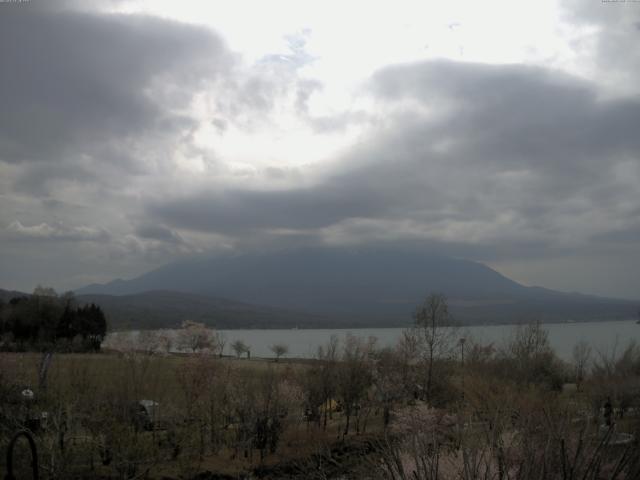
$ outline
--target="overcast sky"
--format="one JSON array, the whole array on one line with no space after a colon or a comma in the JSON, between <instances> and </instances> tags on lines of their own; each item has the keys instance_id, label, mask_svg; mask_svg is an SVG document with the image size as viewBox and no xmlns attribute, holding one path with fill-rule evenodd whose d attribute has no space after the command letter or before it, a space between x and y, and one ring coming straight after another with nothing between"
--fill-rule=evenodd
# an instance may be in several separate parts
<instances>
[{"instance_id":1,"label":"overcast sky","mask_svg":"<svg viewBox=\"0 0 640 480\"><path fill-rule=\"evenodd\" d=\"M521 283L571 291L640 299L640 3L628 1L396 1L154 1L32 2L0 4L0 287L31 291L38 282L62 290L118 278L130 278L184 256L311 244L346 245L397 242L483 262Z\"/></svg>"}]
</instances>

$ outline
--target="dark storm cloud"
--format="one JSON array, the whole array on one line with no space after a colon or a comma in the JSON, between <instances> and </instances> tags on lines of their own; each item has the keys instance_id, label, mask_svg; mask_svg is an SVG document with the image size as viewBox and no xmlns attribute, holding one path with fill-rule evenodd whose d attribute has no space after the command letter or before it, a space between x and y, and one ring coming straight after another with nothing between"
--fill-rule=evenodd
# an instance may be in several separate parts
<instances>
[{"instance_id":1,"label":"dark storm cloud","mask_svg":"<svg viewBox=\"0 0 640 480\"><path fill-rule=\"evenodd\" d=\"M620 223L635 221L627 206L639 202L634 177L640 150L640 101L599 101L597 86L556 71L522 66L494 66L443 61L434 61L386 68L375 75L370 86L379 101L391 108L382 127L366 138L339 162L334 173L317 186L280 191L221 190L214 194L199 191L187 197L171 198L149 205L148 210L153 217L180 228L234 235L248 230L333 228L365 240L377 237L372 229L384 230L400 239L421 237L453 245L470 245L468 251L477 254L482 245L511 256L525 256L552 248L564 250L569 239L598 234ZM378 220L364 228L353 219Z\"/></svg>"},{"instance_id":2,"label":"dark storm cloud","mask_svg":"<svg viewBox=\"0 0 640 480\"><path fill-rule=\"evenodd\" d=\"M177 149L188 155L194 151L191 135L198 121L186 113L195 94L229 78L239 59L212 30L148 16L99 13L96 9L111 2L92 3L71 1L45 2L34 0L22 4L0 4L0 196L3 202L0 211L0 284L29 289L38 282L65 283L65 288L105 276L130 274L191 249L178 233L167 236L165 232L141 229L137 238L122 213L136 215L136 197L149 193L155 179L173 170L173 154Z\"/></svg>"},{"instance_id":3,"label":"dark storm cloud","mask_svg":"<svg viewBox=\"0 0 640 480\"><path fill-rule=\"evenodd\" d=\"M605 233L594 236L595 241L605 244L620 244L637 245L640 238L640 214L637 214L635 218L636 220L634 225L630 225L624 228L610 231Z\"/></svg>"},{"instance_id":4,"label":"dark storm cloud","mask_svg":"<svg viewBox=\"0 0 640 480\"><path fill-rule=\"evenodd\" d=\"M233 60L222 41L209 31L155 18L129 15L106 15L25 8L21 9L4 9L0 18L0 56L2 63L0 74L0 103L2 107L0 118L0 161L13 163L34 162L55 162L72 158L80 165L87 160L80 157L96 155L99 162L136 162L135 158L109 156L109 146L187 128L193 125L190 119L171 112L170 107L183 105L189 100L192 88L204 77L211 78L228 69Z\"/></svg>"},{"instance_id":5,"label":"dark storm cloud","mask_svg":"<svg viewBox=\"0 0 640 480\"><path fill-rule=\"evenodd\" d=\"M97 172L84 162L78 162L65 158L57 161L44 162L29 162L21 166L20 171L13 183L13 189L22 192L34 192L38 194L45 195L51 194L56 188L56 183L62 179L66 182L91 183L99 181Z\"/></svg>"},{"instance_id":6,"label":"dark storm cloud","mask_svg":"<svg viewBox=\"0 0 640 480\"><path fill-rule=\"evenodd\" d=\"M176 232L162 225L156 224L144 223L137 226L134 233L139 237L145 239L157 240L173 244L183 244L184 242L183 238Z\"/></svg>"},{"instance_id":7,"label":"dark storm cloud","mask_svg":"<svg viewBox=\"0 0 640 480\"><path fill-rule=\"evenodd\" d=\"M538 67L514 66L494 66L441 61L389 68L377 74L373 84L379 95L392 101L407 98L415 99L438 112L443 107L447 110L439 115L430 129L433 139L452 139L460 149L476 155L485 155L485 160L508 163L511 167L526 166L533 160L537 168L557 168L571 164L584 164L585 155L592 158L601 154L638 153L640 146L636 128L640 115L640 101L597 102L598 92L594 86L564 74Z\"/></svg>"},{"instance_id":8,"label":"dark storm cloud","mask_svg":"<svg viewBox=\"0 0 640 480\"><path fill-rule=\"evenodd\" d=\"M570 235L577 226L566 223L573 218L593 212L592 223L604 229L618 221L630 221L625 205L637 201L637 186L631 178L620 178L619 167L626 167L633 176L639 174L634 168L640 155L640 138L637 134L637 126L640 122L640 104L639 100L599 101L597 87L556 71L522 66L492 66L441 61L387 68L377 74L373 83L375 91L390 102L406 99L416 101L432 112L422 118L418 117L396 130L397 146L407 145L419 155L407 155L408 171L426 171L436 176L447 188L443 195L450 210L461 213L471 213L471 218L483 222L501 232L503 228L495 219L501 212L509 212L515 218L511 225L530 232L530 238L553 244L561 235Z\"/></svg>"},{"instance_id":9,"label":"dark storm cloud","mask_svg":"<svg viewBox=\"0 0 640 480\"><path fill-rule=\"evenodd\" d=\"M208 232L217 232L231 235L251 230L262 230L274 228L289 228L298 229L317 228L331 225L346 217L367 214L375 215L382 207L371 199L360 195L353 195L344 187L335 188L324 186L320 188L280 191L262 191L230 190L219 193L205 192L151 205L148 210L152 217L159 218L176 227Z\"/></svg>"}]
</instances>

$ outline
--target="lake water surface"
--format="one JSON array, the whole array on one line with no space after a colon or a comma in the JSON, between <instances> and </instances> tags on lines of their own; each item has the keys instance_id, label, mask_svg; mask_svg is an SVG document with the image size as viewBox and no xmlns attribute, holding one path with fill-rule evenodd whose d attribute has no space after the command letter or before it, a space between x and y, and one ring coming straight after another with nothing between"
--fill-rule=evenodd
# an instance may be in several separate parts
<instances>
[{"instance_id":1,"label":"lake water surface","mask_svg":"<svg viewBox=\"0 0 640 480\"><path fill-rule=\"evenodd\" d=\"M314 329L260 330L256 329L236 330L219 330L227 340L224 354L233 355L230 345L234 340L241 340L251 347L251 354L255 357L273 357L270 346L277 343L286 344L289 349L288 357L300 357L307 358L315 356L319 346L325 345L335 334L342 342L348 333L364 338L372 336L377 338L379 346L391 346L396 344L405 328L358 328L354 329ZM596 355L600 352L609 354L615 351L619 352L633 340L640 341L640 325L632 320L624 321L548 324L542 326L548 331L551 345L559 356L566 360L570 360L574 345L583 340L591 345ZM477 342L484 344L502 345L512 337L517 327L516 325L491 325L483 326L461 327L457 333L460 337L472 338ZM118 348L122 338L122 333L108 335L104 345L111 348ZM131 340L135 339L137 332L130 332ZM166 331L172 334L176 331Z\"/></svg>"}]
</instances>

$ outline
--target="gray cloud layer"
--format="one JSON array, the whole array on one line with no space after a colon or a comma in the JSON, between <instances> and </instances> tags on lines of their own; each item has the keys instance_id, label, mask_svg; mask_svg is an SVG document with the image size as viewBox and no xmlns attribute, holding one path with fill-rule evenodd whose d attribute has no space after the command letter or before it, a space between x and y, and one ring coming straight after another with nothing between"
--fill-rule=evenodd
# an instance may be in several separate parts
<instances>
[{"instance_id":1,"label":"gray cloud layer","mask_svg":"<svg viewBox=\"0 0 640 480\"><path fill-rule=\"evenodd\" d=\"M13 9L0 16L0 104L4 107L0 116L0 261L7 266L0 275L0 286L42 282L45 270L51 278L68 277L68 286L133 274L199 249L197 245L251 248L299 243L417 242L429 248L504 265L525 259L561 264L582 258L593 274L608 257L631 272L640 257L637 241L640 230L640 98L604 96L598 83L540 67L431 61L386 67L371 77L362 93L374 99L378 111L317 118L310 116L307 101L323 84L299 77L299 68L313 60L305 53L303 37L291 37L291 55L266 57L248 69L213 31L146 16L109 15L36 9ZM347 122L368 122L360 140L317 175L304 170L288 177L287 169L267 168L260 183L229 185L215 177L216 168L226 171L213 152L196 147L192 136L198 121L186 108L198 92L211 92L217 114L211 121L222 135L231 123L250 132L269 120L269 113L292 91L297 114L320 132L341 130ZM197 177L191 185L173 177L176 167L170 154L176 150L187 156L202 156L214 171L210 182ZM602 32L598 52L609 52L611 38ZM616 286L623 295L640 295L636 287L624 287ZM590 22L589 13L576 10L576 22ZM51 247L51 256L44 259L37 244ZM619 51L616 66L628 65ZM595 283L592 291L611 292ZM622 279L632 275L616 267Z\"/></svg>"},{"instance_id":2,"label":"gray cloud layer","mask_svg":"<svg viewBox=\"0 0 640 480\"><path fill-rule=\"evenodd\" d=\"M0 101L4 111L0 119L0 158L6 162L26 162L55 163L55 167L30 166L15 187L41 191L46 181L60 176L66 178L70 174L84 181L104 175L106 170L114 170L121 174L136 174L149 169L136 154L143 140L176 140L176 134L193 126L192 120L174 111L189 101L192 89L203 78L211 79L228 68L233 59L221 40L208 31L148 17L96 15L70 12L43 12L26 8L10 10L0 17L0 56L2 60Z\"/></svg>"},{"instance_id":3,"label":"gray cloud layer","mask_svg":"<svg viewBox=\"0 0 640 480\"><path fill-rule=\"evenodd\" d=\"M635 131L640 121L640 101L599 101L596 88L584 82L557 72L521 66L491 66L440 61L388 68L375 75L370 86L378 98L391 104L410 100L415 105L389 117L384 128L378 130L343 160L341 169L314 187L282 191L250 190L203 191L149 205L149 213L177 227L231 234L240 231L266 228L319 229L355 218L410 219L428 229L444 221L493 224L496 233L485 238L493 243L499 233L518 237L526 227L529 239L553 246L554 238L572 234L566 217L594 214L591 223L604 222L602 228L637 222L637 203L634 199L640 138ZM508 214L510 221L500 225L500 216Z\"/></svg>"},{"instance_id":4,"label":"gray cloud layer","mask_svg":"<svg viewBox=\"0 0 640 480\"><path fill-rule=\"evenodd\" d=\"M197 121L182 112L203 82L216 82L232 70L237 58L217 35L208 30L146 16L106 15L51 8L36 2L20 8L4 8L0 17L0 105L0 190L3 206L0 215L4 230L0 235L3 270L1 284L23 286L25 276L35 283L62 276L66 287L92 276L131 274L185 249L178 234L168 236L143 226L136 227L136 201L143 193L135 187L134 178L153 178L171 171L169 152L176 147L190 149L189 136ZM25 274L30 261L40 263L40 276ZM43 260L35 249L51 251L51 256ZM158 257L150 264L147 254ZM44 249L33 244L46 242ZM58 243L52 250L50 241Z\"/></svg>"}]
</instances>

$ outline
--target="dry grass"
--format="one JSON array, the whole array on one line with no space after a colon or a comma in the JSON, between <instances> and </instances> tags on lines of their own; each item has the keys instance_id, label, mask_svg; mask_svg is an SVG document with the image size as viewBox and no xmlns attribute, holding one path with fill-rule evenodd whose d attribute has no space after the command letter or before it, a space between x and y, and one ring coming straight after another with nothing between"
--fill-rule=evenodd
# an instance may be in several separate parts
<instances>
[{"instance_id":1,"label":"dry grass","mask_svg":"<svg viewBox=\"0 0 640 480\"><path fill-rule=\"evenodd\" d=\"M303 406L300 401L288 414L287 425L281 436L277 451L261 460L255 448L247 458L242 448L234 447L236 428L233 424L222 431L223 443L215 453L208 449L202 455L193 453L198 451L196 426L185 426L184 422L192 405L192 399L184 378L201 367L205 376L218 378L229 386L238 385L249 389L270 375L283 379L296 379L310 366L308 361L255 359L219 358L194 355L150 355L107 352L94 354L54 354L49 371L46 394L40 394L37 409L50 411L51 419L62 414L71 416L69 429L66 433L67 450L84 460L75 459L79 471L91 468L95 475L113 475L113 467L102 467L99 459L86 452L97 439L87 429L87 422L93 421L101 426L109 423L108 413L114 410L109 405L129 405L140 399L151 399L160 403L162 414L174 423L176 431L182 430L183 451L177 459L172 459L166 450L154 453L157 443L167 440L167 432L136 432L132 445L149 452L145 455L152 459L139 468L149 468L150 478L186 478L204 470L235 476L261 465L271 466L284 463L299 463L302 470L311 456L326 449L328 445L340 439L343 426L342 416L336 414L325 431L316 425L307 423L303 417ZM29 387L37 392L38 371L42 356L38 353L0 353L0 384L13 386L14 396L23 388ZM56 434L48 433L41 436L39 442L48 444L55 451ZM368 429L378 429L381 422L372 420ZM42 448L41 455L45 460L48 454ZM246 390L238 390L240 396Z\"/></svg>"}]
</instances>

